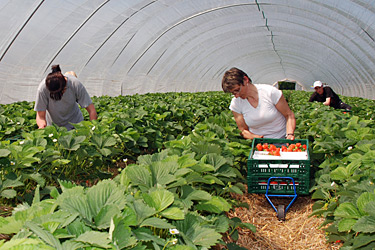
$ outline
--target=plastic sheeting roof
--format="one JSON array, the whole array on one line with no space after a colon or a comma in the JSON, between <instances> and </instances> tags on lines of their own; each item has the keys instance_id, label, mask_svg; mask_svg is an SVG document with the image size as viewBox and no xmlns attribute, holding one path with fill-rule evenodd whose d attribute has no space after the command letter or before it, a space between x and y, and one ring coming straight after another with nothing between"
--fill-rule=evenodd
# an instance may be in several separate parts
<instances>
[{"instance_id":1,"label":"plastic sheeting roof","mask_svg":"<svg viewBox=\"0 0 375 250\"><path fill-rule=\"evenodd\" d=\"M9 103L22 100L35 101L37 86L50 71L50 65L59 64L63 71L75 71L91 95L129 95L137 93L181 91L191 92L221 90L221 79L224 71L234 66L245 70L255 83L273 84L282 79L296 81L308 91L315 80L326 82L339 94L375 99L375 1L369 0L160 0L0 0L0 103Z\"/></svg>"}]
</instances>

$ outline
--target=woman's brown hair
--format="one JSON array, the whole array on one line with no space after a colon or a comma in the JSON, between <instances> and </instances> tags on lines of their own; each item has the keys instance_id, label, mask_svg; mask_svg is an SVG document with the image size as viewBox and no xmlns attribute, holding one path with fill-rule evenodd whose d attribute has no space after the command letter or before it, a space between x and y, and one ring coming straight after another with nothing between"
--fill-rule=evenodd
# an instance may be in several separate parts
<instances>
[{"instance_id":1,"label":"woman's brown hair","mask_svg":"<svg viewBox=\"0 0 375 250\"><path fill-rule=\"evenodd\" d=\"M62 97L66 86L66 80L64 76L61 72L59 65L52 65L52 72L47 75L45 82L46 82L46 86L50 93L50 97L54 100L59 101L57 100L61 100Z\"/></svg>"},{"instance_id":2,"label":"woman's brown hair","mask_svg":"<svg viewBox=\"0 0 375 250\"><path fill-rule=\"evenodd\" d=\"M231 68L225 72L222 81L222 88L224 92L231 92L231 90L235 87L240 85L244 85L244 79L245 75L249 80L251 84L251 80L245 72L237 68Z\"/></svg>"}]
</instances>

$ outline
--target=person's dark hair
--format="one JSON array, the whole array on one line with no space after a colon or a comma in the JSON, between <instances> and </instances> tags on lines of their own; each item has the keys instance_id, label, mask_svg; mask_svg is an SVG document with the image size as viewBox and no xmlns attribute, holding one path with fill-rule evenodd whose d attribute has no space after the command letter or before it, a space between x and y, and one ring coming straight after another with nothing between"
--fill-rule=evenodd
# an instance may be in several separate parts
<instances>
[{"instance_id":1,"label":"person's dark hair","mask_svg":"<svg viewBox=\"0 0 375 250\"><path fill-rule=\"evenodd\" d=\"M50 68L52 68L52 72L48 74L45 81L47 89L49 90L51 99L56 100L56 101L61 100L62 97L66 86L66 80L62 73L60 68L59 65L54 65Z\"/></svg>"},{"instance_id":2,"label":"person's dark hair","mask_svg":"<svg viewBox=\"0 0 375 250\"><path fill-rule=\"evenodd\" d=\"M58 64L56 65L52 65L51 67L52 73L59 72L61 72L60 66Z\"/></svg>"},{"instance_id":3,"label":"person's dark hair","mask_svg":"<svg viewBox=\"0 0 375 250\"><path fill-rule=\"evenodd\" d=\"M239 69L234 67L230 69L225 72L222 81L222 88L224 92L228 93L232 91L233 89L234 88L239 85L244 85L244 76L245 76L249 79L250 83L252 82L251 80L246 73Z\"/></svg>"}]
</instances>

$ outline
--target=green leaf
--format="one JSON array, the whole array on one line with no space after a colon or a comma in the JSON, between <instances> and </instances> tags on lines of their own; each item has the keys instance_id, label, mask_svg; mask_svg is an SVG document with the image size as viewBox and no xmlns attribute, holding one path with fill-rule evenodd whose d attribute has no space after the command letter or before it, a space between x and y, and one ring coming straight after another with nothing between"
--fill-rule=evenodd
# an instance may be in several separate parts
<instances>
[{"instance_id":1,"label":"green leaf","mask_svg":"<svg viewBox=\"0 0 375 250\"><path fill-rule=\"evenodd\" d=\"M173 250L193 250L197 249L186 245L175 245L171 247L168 247L168 249Z\"/></svg>"},{"instance_id":2,"label":"green leaf","mask_svg":"<svg viewBox=\"0 0 375 250\"><path fill-rule=\"evenodd\" d=\"M365 208L368 203L370 202L374 202L375 200L375 195L374 193L364 192L366 193L362 193L358 198L356 203L358 208L362 215L368 215Z\"/></svg>"},{"instance_id":3,"label":"green leaf","mask_svg":"<svg viewBox=\"0 0 375 250\"><path fill-rule=\"evenodd\" d=\"M77 149L81 146L79 145L87 138L84 136L74 136L73 134L69 134L67 135L61 136L58 140L62 147L67 150L74 151L79 150Z\"/></svg>"},{"instance_id":4,"label":"green leaf","mask_svg":"<svg viewBox=\"0 0 375 250\"><path fill-rule=\"evenodd\" d=\"M244 223L243 221L240 225L240 227L249 229L253 232L256 233L256 228L253 224L249 223Z\"/></svg>"},{"instance_id":5,"label":"green leaf","mask_svg":"<svg viewBox=\"0 0 375 250\"><path fill-rule=\"evenodd\" d=\"M192 240L195 245L199 245L205 247L210 247L216 244L219 238L221 238L221 235L214 230L209 228L203 228L197 232L196 233L194 236L194 240L193 238Z\"/></svg>"},{"instance_id":6,"label":"green leaf","mask_svg":"<svg viewBox=\"0 0 375 250\"><path fill-rule=\"evenodd\" d=\"M40 202L40 185L37 185L36 190L35 188L35 193L33 199L32 204L35 204Z\"/></svg>"},{"instance_id":7,"label":"green leaf","mask_svg":"<svg viewBox=\"0 0 375 250\"><path fill-rule=\"evenodd\" d=\"M201 155L205 155L211 153L215 153L221 155L221 153L222 151L220 146L219 145L204 143L206 142L201 142L200 144L192 145L191 148L193 151L194 152Z\"/></svg>"},{"instance_id":8,"label":"green leaf","mask_svg":"<svg viewBox=\"0 0 375 250\"><path fill-rule=\"evenodd\" d=\"M201 161L211 165L213 166L215 171L216 171L227 162L225 158L222 156L217 154L211 153L206 155L201 158Z\"/></svg>"},{"instance_id":9,"label":"green leaf","mask_svg":"<svg viewBox=\"0 0 375 250\"><path fill-rule=\"evenodd\" d=\"M89 221L93 220L92 219L92 213L85 194L84 193L83 187L78 186L70 189L66 189L63 193L58 196L57 201L61 208L72 213L74 213L78 212L81 216Z\"/></svg>"},{"instance_id":10,"label":"green leaf","mask_svg":"<svg viewBox=\"0 0 375 250\"><path fill-rule=\"evenodd\" d=\"M198 210L202 210L214 213L220 213L230 211L228 210L232 207L231 206L224 198L215 196L210 200L205 202L202 202L195 206L196 209Z\"/></svg>"},{"instance_id":11,"label":"green leaf","mask_svg":"<svg viewBox=\"0 0 375 250\"><path fill-rule=\"evenodd\" d=\"M136 228L132 230L132 232L136 237L139 241L148 242L150 241L162 246L166 244L166 241L158 236L153 234L153 232L148 228L144 228Z\"/></svg>"},{"instance_id":12,"label":"green leaf","mask_svg":"<svg viewBox=\"0 0 375 250\"><path fill-rule=\"evenodd\" d=\"M334 216L345 218L350 218L357 219L361 217L361 215L357 208L352 203L346 202L348 203L343 203L338 206L334 213Z\"/></svg>"},{"instance_id":13,"label":"green leaf","mask_svg":"<svg viewBox=\"0 0 375 250\"><path fill-rule=\"evenodd\" d=\"M349 164L348 164L346 168L347 170L348 176L349 176L353 175L358 168L362 165L362 161L359 157L359 159L357 159L353 161Z\"/></svg>"},{"instance_id":14,"label":"green leaf","mask_svg":"<svg viewBox=\"0 0 375 250\"><path fill-rule=\"evenodd\" d=\"M183 186L187 184L187 180L185 178L181 177L177 178L176 177L176 181L172 183L167 185L166 188L166 189L171 190L173 188L179 187ZM178 172L180 171L177 171L175 176L178 176L177 173Z\"/></svg>"},{"instance_id":15,"label":"green leaf","mask_svg":"<svg viewBox=\"0 0 375 250\"><path fill-rule=\"evenodd\" d=\"M99 150L99 151L103 156L107 157L112 154L112 151L110 149L106 148L101 148L97 150Z\"/></svg>"},{"instance_id":16,"label":"green leaf","mask_svg":"<svg viewBox=\"0 0 375 250\"><path fill-rule=\"evenodd\" d=\"M242 195L243 193L239 187L235 186L231 186L229 189L230 192L233 193L239 194Z\"/></svg>"},{"instance_id":17,"label":"green leaf","mask_svg":"<svg viewBox=\"0 0 375 250\"><path fill-rule=\"evenodd\" d=\"M146 219L138 226L143 227L148 226L157 228L161 228L166 229L173 228L173 225L169 223L164 219L162 219L154 217L151 217Z\"/></svg>"},{"instance_id":18,"label":"green leaf","mask_svg":"<svg viewBox=\"0 0 375 250\"><path fill-rule=\"evenodd\" d=\"M10 150L6 149L0 149L0 157L6 157L12 152Z\"/></svg>"},{"instance_id":19,"label":"green leaf","mask_svg":"<svg viewBox=\"0 0 375 250\"><path fill-rule=\"evenodd\" d=\"M236 178L237 176L237 175L234 168L231 167L227 165L224 166L217 170L217 176L220 176L226 178L231 177Z\"/></svg>"},{"instance_id":20,"label":"green leaf","mask_svg":"<svg viewBox=\"0 0 375 250\"><path fill-rule=\"evenodd\" d=\"M189 200L208 200L212 199L212 196L207 192L203 190L194 190L186 196L186 199Z\"/></svg>"},{"instance_id":21,"label":"green leaf","mask_svg":"<svg viewBox=\"0 0 375 250\"><path fill-rule=\"evenodd\" d=\"M70 241L64 241L62 245L63 249L84 249L89 247L89 244L84 243L80 242Z\"/></svg>"},{"instance_id":22,"label":"green leaf","mask_svg":"<svg viewBox=\"0 0 375 250\"><path fill-rule=\"evenodd\" d=\"M15 216L7 217L5 218L0 216L0 233L3 234L13 234L18 233L18 232L22 227L24 224L24 222L25 220L21 218L20 219L16 219ZM25 211L24 213L26 213Z\"/></svg>"},{"instance_id":23,"label":"green leaf","mask_svg":"<svg viewBox=\"0 0 375 250\"><path fill-rule=\"evenodd\" d=\"M2 186L3 189L7 188L23 186L24 184L24 183L20 181L21 177L20 175L17 179L11 179L7 178L3 181Z\"/></svg>"},{"instance_id":24,"label":"green leaf","mask_svg":"<svg viewBox=\"0 0 375 250\"><path fill-rule=\"evenodd\" d=\"M47 245L42 241L38 239L24 238L20 239L12 239L8 241L3 244L2 245L0 241L0 248L4 250L27 250L32 249L45 250L56 250L56 248Z\"/></svg>"},{"instance_id":25,"label":"green leaf","mask_svg":"<svg viewBox=\"0 0 375 250\"><path fill-rule=\"evenodd\" d=\"M89 231L93 230L85 224L81 219L78 218L66 226L67 231L71 234L77 236L82 234L88 231Z\"/></svg>"},{"instance_id":26,"label":"green leaf","mask_svg":"<svg viewBox=\"0 0 375 250\"><path fill-rule=\"evenodd\" d=\"M88 231L78 236L75 240L76 241L90 244L91 246L105 248L110 248L110 241L108 233L93 231Z\"/></svg>"},{"instance_id":27,"label":"green leaf","mask_svg":"<svg viewBox=\"0 0 375 250\"><path fill-rule=\"evenodd\" d=\"M366 213L375 217L375 201L371 201L369 202L365 205L364 211L366 212Z\"/></svg>"},{"instance_id":28,"label":"green leaf","mask_svg":"<svg viewBox=\"0 0 375 250\"><path fill-rule=\"evenodd\" d=\"M353 130L349 130L345 132L345 136L349 139L357 141L358 140L359 140L358 136L356 131Z\"/></svg>"},{"instance_id":29,"label":"green leaf","mask_svg":"<svg viewBox=\"0 0 375 250\"><path fill-rule=\"evenodd\" d=\"M111 226L110 233L109 233L111 241L119 248L117 249L123 249L130 246L137 244L137 240L132 234L131 228L124 224L124 221L122 217L119 217L115 216L111 221Z\"/></svg>"},{"instance_id":30,"label":"green leaf","mask_svg":"<svg viewBox=\"0 0 375 250\"><path fill-rule=\"evenodd\" d=\"M357 153L353 153L348 156L348 161L352 162L357 161L357 160L362 158L362 154Z\"/></svg>"},{"instance_id":31,"label":"green leaf","mask_svg":"<svg viewBox=\"0 0 375 250\"><path fill-rule=\"evenodd\" d=\"M164 186L176 180L176 177L171 174L172 173L176 172L176 171L179 167L179 166L175 159L171 158L167 158L162 161L152 163L149 167L151 172L153 182L153 186L160 185Z\"/></svg>"},{"instance_id":32,"label":"green leaf","mask_svg":"<svg viewBox=\"0 0 375 250\"><path fill-rule=\"evenodd\" d=\"M199 163L200 164L196 164L190 168L199 173L209 172L213 172L215 170L214 166L213 166L209 164Z\"/></svg>"},{"instance_id":33,"label":"green leaf","mask_svg":"<svg viewBox=\"0 0 375 250\"><path fill-rule=\"evenodd\" d=\"M117 205L113 204L108 204L110 205L106 205L103 207L102 208L94 219L95 223L99 230L100 229L104 229L109 228L111 221L112 218L116 215L120 214L122 212L121 211Z\"/></svg>"},{"instance_id":34,"label":"green leaf","mask_svg":"<svg viewBox=\"0 0 375 250\"><path fill-rule=\"evenodd\" d=\"M245 250L247 249L239 246L235 243L229 243L227 244L228 250Z\"/></svg>"},{"instance_id":35,"label":"green leaf","mask_svg":"<svg viewBox=\"0 0 375 250\"><path fill-rule=\"evenodd\" d=\"M70 189L74 187L77 187L77 185L72 182L63 180L58 180L62 190L64 192L68 189Z\"/></svg>"},{"instance_id":36,"label":"green leaf","mask_svg":"<svg viewBox=\"0 0 375 250\"><path fill-rule=\"evenodd\" d=\"M175 223L176 227L179 231L184 240L188 243L205 247L209 248L217 244L219 240L223 236L214 230L215 229L205 227L202 225L200 225L200 220L197 215L188 213L183 221L178 221Z\"/></svg>"},{"instance_id":37,"label":"green leaf","mask_svg":"<svg viewBox=\"0 0 375 250\"><path fill-rule=\"evenodd\" d=\"M71 162L71 160L65 159L57 159L53 161L52 160L52 165L54 166L58 166L65 165Z\"/></svg>"},{"instance_id":38,"label":"green leaf","mask_svg":"<svg viewBox=\"0 0 375 250\"><path fill-rule=\"evenodd\" d=\"M173 220L180 220L184 219L184 212L180 209L176 207L170 207L161 212L161 215L166 218Z\"/></svg>"},{"instance_id":39,"label":"green leaf","mask_svg":"<svg viewBox=\"0 0 375 250\"><path fill-rule=\"evenodd\" d=\"M340 220L338 224L338 231L341 232L347 232L351 230L353 225L358 221L355 219L347 218L343 218L345 219Z\"/></svg>"},{"instance_id":40,"label":"green leaf","mask_svg":"<svg viewBox=\"0 0 375 250\"><path fill-rule=\"evenodd\" d=\"M116 139L111 136L105 137L105 139L103 135L99 135L95 134L91 137L91 142L96 146L101 149L112 146L116 144Z\"/></svg>"},{"instance_id":41,"label":"green leaf","mask_svg":"<svg viewBox=\"0 0 375 250\"><path fill-rule=\"evenodd\" d=\"M147 188L151 188L152 186L152 180L151 176L150 171L145 168L144 166L134 165L128 165L123 172L131 180L131 184L136 185L140 185Z\"/></svg>"},{"instance_id":42,"label":"green leaf","mask_svg":"<svg viewBox=\"0 0 375 250\"><path fill-rule=\"evenodd\" d=\"M108 205L112 205L112 204L116 205L118 209L122 210L125 206L125 202L126 204L124 193L122 189L118 187L116 183L112 180L103 180L94 186L88 189L87 194L87 201L93 216L96 216L102 208Z\"/></svg>"},{"instance_id":43,"label":"green leaf","mask_svg":"<svg viewBox=\"0 0 375 250\"><path fill-rule=\"evenodd\" d=\"M348 179L348 175L347 170L345 167L339 167L337 168L330 173L330 177L334 180L346 180Z\"/></svg>"},{"instance_id":44,"label":"green leaf","mask_svg":"<svg viewBox=\"0 0 375 250\"><path fill-rule=\"evenodd\" d=\"M13 199L12 198L16 197L17 193L15 190L11 189L7 189L2 191L1 191L0 195L5 198L9 199Z\"/></svg>"},{"instance_id":45,"label":"green leaf","mask_svg":"<svg viewBox=\"0 0 375 250\"><path fill-rule=\"evenodd\" d=\"M57 199L57 198L59 195L59 193L56 187L55 187L51 190L50 194L52 198Z\"/></svg>"},{"instance_id":46,"label":"green leaf","mask_svg":"<svg viewBox=\"0 0 375 250\"><path fill-rule=\"evenodd\" d=\"M358 236L354 238L352 249L361 249L359 248L368 245L370 243L375 241L375 237L372 235L367 235L359 234Z\"/></svg>"},{"instance_id":47,"label":"green leaf","mask_svg":"<svg viewBox=\"0 0 375 250\"><path fill-rule=\"evenodd\" d=\"M31 173L33 174L24 175L38 183L38 185L41 185L39 186L44 187L46 183L45 177L44 177L39 173Z\"/></svg>"},{"instance_id":48,"label":"green leaf","mask_svg":"<svg viewBox=\"0 0 375 250\"><path fill-rule=\"evenodd\" d=\"M331 197L330 196L329 192L326 191L321 188L317 190L312 194L312 199L323 200L327 200Z\"/></svg>"},{"instance_id":49,"label":"green leaf","mask_svg":"<svg viewBox=\"0 0 375 250\"><path fill-rule=\"evenodd\" d=\"M139 156L137 160L139 165L150 165L154 162L158 162L163 160L164 159L168 156L168 152L166 151L162 151L162 152L151 155L143 155Z\"/></svg>"},{"instance_id":50,"label":"green leaf","mask_svg":"<svg viewBox=\"0 0 375 250\"><path fill-rule=\"evenodd\" d=\"M365 216L361 218L357 221L357 222L352 228L353 230L357 232L370 233L375 233L375 216Z\"/></svg>"},{"instance_id":51,"label":"green leaf","mask_svg":"<svg viewBox=\"0 0 375 250\"><path fill-rule=\"evenodd\" d=\"M172 204L174 200L174 195L169 191L165 189L160 189L153 191L148 194L143 194L144 199L149 206L152 207L158 212L162 211Z\"/></svg>"},{"instance_id":52,"label":"green leaf","mask_svg":"<svg viewBox=\"0 0 375 250\"><path fill-rule=\"evenodd\" d=\"M192 155L185 155L181 156L178 160L178 164L179 164L181 168L186 168L191 167L197 164L198 163L194 158Z\"/></svg>"},{"instance_id":53,"label":"green leaf","mask_svg":"<svg viewBox=\"0 0 375 250\"><path fill-rule=\"evenodd\" d=\"M39 237L43 240L48 244L58 250L62 250L62 247L60 241L53 236L52 234L38 226L38 225L30 221L29 221L25 223L25 226L29 228Z\"/></svg>"},{"instance_id":54,"label":"green leaf","mask_svg":"<svg viewBox=\"0 0 375 250\"><path fill-rule=\"evenodd\" d=\"M195 183L199 183L212 184L211 182L203 178L202 177L199 173L195 172L191 172L193 173L189 173L186 177L186 179L187 183L191 184Z\"/></svg>"},{"instance_id":55,"label":"green leaf","mask_svg":"<svg viewBox=\"0 0 375 250\"><path fill-rule=\"evenodd\" d=\"M19 232L24 225L25 221L32 220L35 218L41 217L48 214L52 213L56 209L56 205L55 201L51 200L44 200L40 202L35 204L31 207L26 204L22 204L18 205L16 209L14 209L13 215L6 218L0 217L0 233L7 234L14 234Z\"/></svg>"},{"instance_id":56,"label":"green leaf","mask_svg":"<svg viewBox=\"0 0 375 250\"><path fill-rule=\"evenodd\" d=\"M146 204L141 200L136 200L131 204L128 205L134 210L137 217L137 222L138 224L142 222L145 219L155 214L156 213L154 208L151 207Z\"/></svg>"},{"instance_id":57,"label":"green leaf","mask_svg":"<svg viewBox=\"0 0 375 250\"><path fill-rule=\"evenodd\" d=\"M123 210L122 214L123 220L122 218L122 223L127 226L133 226L137 225L137 216L135 212L132 208L126 206Z\"/></svg>"}]
</instances>

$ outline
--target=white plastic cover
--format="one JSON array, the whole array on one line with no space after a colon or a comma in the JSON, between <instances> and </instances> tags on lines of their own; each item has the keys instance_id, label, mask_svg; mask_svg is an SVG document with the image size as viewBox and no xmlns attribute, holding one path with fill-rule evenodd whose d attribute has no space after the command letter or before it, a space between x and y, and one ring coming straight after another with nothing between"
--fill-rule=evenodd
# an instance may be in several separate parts
<instances>
[{"instance_id":1,"label":"white plastic cover","mask_svg":"<svg viewBox=\"0 0 375 250\"><path fill-rule=\"evenodd\" d=\"M339 94L375 99L375 1L369 0L181 0L0 0L0 103L9 103L17 101L34 101L37 87L49 71L52 64L60 64L63 71L75 71L92 96L108 95L113 96L152 92L184 91L188 92L221 90L221 79L224 71L234 66L245 70L255 83L273 84L282 79L296 82L310 92L313 81L320 80L328 84Z\"/></svg>"}]
</instances>

